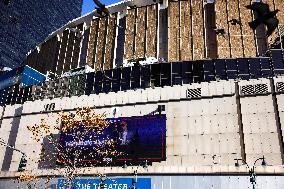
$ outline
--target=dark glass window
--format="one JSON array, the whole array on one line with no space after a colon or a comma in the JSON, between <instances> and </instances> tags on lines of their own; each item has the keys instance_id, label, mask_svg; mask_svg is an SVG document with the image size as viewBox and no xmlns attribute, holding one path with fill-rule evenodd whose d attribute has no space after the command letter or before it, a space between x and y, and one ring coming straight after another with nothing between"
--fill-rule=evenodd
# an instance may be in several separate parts
<instances>
[{"instance_id":1,"label":"dark glass window","mask_svg":"<svg viewBox=\"0 0 284 189\"><path fill-rule=\"evenodd\" d=\"M11 96L10 100L10 104L13 105L16 103L16 100L19 94L19 85L17 84L13 86L12 85L10 92L9 92Z\"/></svg>"},{"instance_id":2,"label":"dark glass window","mask_svg":"<svg viewBox=\"0 0 284 189\"><path fill-rule=\"evenodd\" d=\"M112 72L113 77L111 78L113 78L112 83L112 91L116 92L120 90L121 74L121 68L115 68L117 69L113 69Z\"/></svg>"},{"instance_id":3,"label":"dark glass window","mask_svg":"<svg viewBox=\"0 0 284 189\"><path fill-rule=\"evenodd\" d=\"M9 104L7 105L11 104L13 93L13 86L8 88L7 89L7 93L6 104Z\"/></svg>"},{"instance_id":4,"label":"dark glass window","mask_svg":"<svg viewBox=\"0 0 284 189\"><path fill-rule=\"evenodd\" d=\"M240 78L246 80L250 79L249 70L249 64L248 59L244 58L240 58L242 59L237 59L238 66L238 70L239 76Z\"/></svg>"},{"instance_id":5,"label":"dark glass window","mask_svg":"<svg viewBox=\"0 0 284 189\"><path fill-rule=\"evenodd\" d=\"M102 87L103 73L101 71L97 71L95 74L95 79L94 83L95 93L98 94L102 92Z\"/></svg>"},{"instance_id":6,"label":"dark glass window","mask_svg":"<svg viewBox=\"0 0 284 189\"><path fill-rule=\"evenodd\" d=\"M188 84L193 82L193 69L192 71L193 67L192 69L193 65L193 61L184 61L186 62L182 62L182 80L183 84Z\"/></svg>"},{"instance_id":7,"label":"dark glass window","mask_svg":"<svg viewBox=\"0 0 284 189\"><path fill-rule=\"evenodd\" d=\"M171 84L171 64L169 63L161 63L161 86L170 86Z\"/></svg>"},{"instance_id":8,"label":"dark glass window","mask_svg":"<svg viewBox=\"0 0 284 189\"><path fill-rule=\"evenodd\" d=\"M270 64L270 62L269 58L260 58L261 70L263 78L264 77L269 77L273 75L272 70Z\"/></svg>"},{"instance_id":9,"label":"dark glass window","mask_svg":"<svg viewBox=\"0 0 284 189\"><path fill-rule=\"evenodd\" d=\"M21 104L23 102L23 98L24 88L19 88L18 91L18 95L16 97L16 104Z\"/></svg>"},{"instance_id":10,"label":"dark glass window","mask_svg":"<svg viewBox=\"0 0 284 189\"><path fill-rule=\"evenodd\" d=\"M111 85L112 75L112 71L110 70L106 70L104 71L103 80L103 92L106 93L110 92L111 90Z\"/></svg>"},{"instance_id":11,"label":"dark glass window","mask_svg":"<svg viewBox=\"0 0 284 189\"><path fill-rule=\"evenodd\" d=\"M261 77L261 70L260 63L258 58L252 58L250 59L249 60L250 72L251 78L256 79Z\"/></svg>"},{"instance_id":12,"label":"dark glass window","mask_svg":"<svg viewBox=\"0 0 284 189\"><path fill-rule=\"evenodd\" d=\"M121 78L121 90L129 90L130 88L130 79L131 67L124 67L123 69L122 67Z\"/></svg>"},{"instance_id":13,"label":"dark glass window","mask_svg":"<svg viewBox=\"0 0 284 189\"><path fill-rule=\"evenodd\" d=\"M29 92L30 88L29 87L25 87L27 88L24 88L23 97L23 102L26 102L28 99Z\"/></svg>"},{"instance_id":14,"label":"dark glass window","mask_svg":"<svg viewBox=\"0 0 284 189\"><path fill-rule=\"evenodd\" d=\"M144 65L146 66L142 66L141 69L141 87L144 88L150 87L150 80L151 76L150 65Z\"/></svg>"},{"instance_id":15,"label":"dark glass window","mask_svg":"<svg viewBox=\"0 0 284 189\"><path fill-rule=\"evenodd\" d=\"M283 56L282 51L280 50L271 50L272 56L272 64L274 69L274 73L277 74L283 74L284 72Z\"/></svg>"},{"instance_id":16,"label":"dark glass window","mask_svg":"<svg viewBox=\"0 0 284 189\"><path fill-rule=\"evenodd\" d=\"M237 62L237 60L235 59L227 59L225 60L227 68L227 73L228 79L236 79L238 75Z\"/></svg>"},{"instance_id":17,"label":"dark glass window","mask_svg":"<svg viewBox=\"0 0 284 189\"><path fill-rule=\"evenodd\" d=\"M225 80L227 79L226 68L225 60L221 59L217 59L213 61L215 62L215 69L216 77L220 79Z\"/></svg>"},{"instance_id":18,"label":"dark glass window","mask_svg":"<svg viewBox=\"0 0 284 189\"><path fill-rule=\"evenodd\" d=\"M172 64L172 85L182 85L182 63L180 62L175 62L170 64Z\"/></svg>"},{"instance_id":19,"label":"dark glass window","mask_svg":"<svg viewBox=\"0 0 284 189\"><path fill-rule=\"evenodd\" d=\"M30 87L26 87L27 91L27 101L32 101L32 86L28 86Z\"/></svg>"},{"instance_id":20,"label":"dark glass window","mask_svg":"<svg viewBox=\"0 0 284 189\"><path fill-rule=\"evenodd\" d=\"M141 88L140 87L140 75L141 77L140 72L140 66L134 66L133 68L132 66L131 75L131 89Z\"/></svg>"},{"instance_id":21,"label":"dark glass window","mask_svg":"<svg viewBox=\"0 0 284 189\"><path fill-rule=\"evenodd\" d=\"M86 84L85 93L86 95L90 95L90 94L94 93L94 79L95 73L93 72L89 73L87 73Z\"/></svg>"},{"instance_id":22,"label":"dark glass window","mask_svg":"<svg viewBox=\"0 0 284 189\"><path fill-rule=\"evenodd\" d=\"M153 85L157 87L161 86L161 64L152 64L151 66L150 64L151 70L151 83L155 84Z\"/></svg>"},{"instance_id":23,"label":"dark glass window","mask_svg":"<svg viewBox=\"0 0 284 189\"><path fill-rule=\"evenodd\" d=\"M201 61L197 60L199 61L194 61L193 64L193 82L197 83L200 82L204 81L203 76L204 73L203 68L203 61Z\"/></svg>"},{"instance_id":24,"label":"dark glass window","mask_svg":"<svg viewBox=\"0 0 284 189\"><path fill-rule=\"evenodd\" d=\"M8 94L8 90L6 89L4 89L0 91L0 105L3 106L5 105Z\"/></svg>"},{"instance_id":25,"label":"dark glass window","mask_svg":"<svg viewBox=\"0 0 284 189\"><path fill-rule=\"evenodd\" d=\"M203 64L204 74L204 80L207 82L215 80L215 73L214 62L211 60L204 60L204 66Z\"/></svg>"}]
</instances>

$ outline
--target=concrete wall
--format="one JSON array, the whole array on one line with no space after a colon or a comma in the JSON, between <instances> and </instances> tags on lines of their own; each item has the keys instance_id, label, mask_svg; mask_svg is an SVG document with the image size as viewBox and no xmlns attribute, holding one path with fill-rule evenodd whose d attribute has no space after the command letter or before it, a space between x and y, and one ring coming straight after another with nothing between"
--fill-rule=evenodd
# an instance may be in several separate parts
<instances>
[{"instance_id":1,"label":"concrete wall","mask_svg":"<svg viewBox=\"0 0 284 189\"><path fill-rule=\"evenodd\" d=\"M234 168L235 158L242 158L249 164L253 164L257 158L264 156L269 166L265 168L259 167L258 172L283 173L283 141L282 124L284 120L282 106L284 98L280 88L274 89L284 78L275 78L273 79L262 79L246 81L221 81L170 87L142 89L107 93L98 95L65 97L61 98L31 101L26 102L22 105L6 106L0 129L0 137L7 142L14 142L15 146L29 155L29 163L26 169L31 170L40 167L36 161L39 157L42 144L34 142L26 126L32 124L39 123L42 118L46 118L50 124L54 125L57 117L55 113L62 109L66 111L74 111L74 108L87 106L94 107L96 112L100 113L107 112L109 117L113 117L112 108L117 107L116 117L139 116L149 114L157 109L158 104L164 104L167 117L166 130L166 152L167 160L163 162L156 162L149 168L150 172L184 172L199 173L230 172L246 172L246 167ZM0 163L3 171L16 171L22 154L15 152L7 156L7 150L1 146L0 157ZM45 104L56 103L54 112L43 113ZM106 168L105 172L124 172L119 169L113 170ZM246 86L254 86L252 91L246 92ZM191 92L195 90L195 97L192 96Z\"/></svg>"}]
</instances>

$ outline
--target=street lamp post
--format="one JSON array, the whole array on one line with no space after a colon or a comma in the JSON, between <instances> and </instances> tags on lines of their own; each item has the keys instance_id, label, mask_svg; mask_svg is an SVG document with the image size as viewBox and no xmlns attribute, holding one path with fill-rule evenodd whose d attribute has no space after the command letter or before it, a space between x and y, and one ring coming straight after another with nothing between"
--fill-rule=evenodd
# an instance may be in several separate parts
<instances>
[{"instance_id":1,"label":"street lamp post","mask_svg":"<svg viewBox=\"0 0 284 189\"><path fill-rule=\"evenodd\" d=\"M263 157L256 159L252 167L250 167L246 161L242 159L233 159L236 160L235 166L238 167L240 166L239 161L239 160L243 161L245 165L246 165L249 170L250 181L251 185L252 183L253 189L255 189L256 183L256 174L255 172L256 164L258 160L262 160L262 161L261 165L264 166L266 166L266 164L264 156Z\"/></svg>"},{"instance_id":2,"label":"street lamp post","mask_svg":"<svg viewBox=\"0 0 284 189\"><path fill-rule=\"evenodd\" d=\"M136 187L136 186L138 179L138 170L139 166L141 166L145 169L148 169L148 161L146 160L142 163L144 164L139 164L136 170L134 170L134 177L132 179L132 187L128 189L140 189ZM127 163L126 160L123 166L121 167L125 169L127 168ZM128 164L132 165L131 163Z\"/></svg>"}]
</instances>

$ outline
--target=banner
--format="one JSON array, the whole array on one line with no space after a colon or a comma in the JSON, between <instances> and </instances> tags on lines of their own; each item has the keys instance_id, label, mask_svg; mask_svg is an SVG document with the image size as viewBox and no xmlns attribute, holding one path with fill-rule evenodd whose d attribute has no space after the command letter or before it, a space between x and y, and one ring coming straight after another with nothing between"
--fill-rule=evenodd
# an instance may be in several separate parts
<instances>
[{"instance_id":1,"label":"banner","mask_svg":"<svg viewBox=\"0 0 284 189\"><path fill-rule=\"evenodd\" d=\"M134 178L108 178L105 182L104 187L100 188L101 189L128 189L132 188L132 179ZM74 179L72 182L72 189L99 189L100 181L100 179ZM151 178L138 178L135 187L137 189L151 189ZM57 189L70 189L70 185L68 188L68 183L67 179L59 179L57 185Z\"/></svg>"}]
</instances>

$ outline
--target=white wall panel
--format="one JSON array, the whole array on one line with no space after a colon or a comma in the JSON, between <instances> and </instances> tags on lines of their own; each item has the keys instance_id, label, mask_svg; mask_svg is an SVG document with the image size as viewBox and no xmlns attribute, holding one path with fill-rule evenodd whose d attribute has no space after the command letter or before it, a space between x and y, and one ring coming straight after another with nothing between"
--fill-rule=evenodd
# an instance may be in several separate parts
<instances>
[{"instance_id":1,"label":"white wall panel","mask_svg":"<svg viewBox=\"0 0 284 189\"><path fill-rule=\"evenodd\" d=\"M145 91L147 91L147 100L148 102L152 102L155 101L154 97L155 89L149 88Z\"/></svg>"},{"instance_id":2,"label":"white wall panel","mask_svg":"<svg viewBox=\"0 0 284 189\"><path fill-rule=\"evenodd\" d=\"M209 92L210 96L215 96L217 94L216 81L211 81L213 82L209 82Z\"/></svg>"},{"instance_id":3,"label":"white wall panel","mask_svg":"<svg viewBox=\"0 0 284 189\"><path fill-rule=\"evenodd\" d=\"M106 94L102 93L99 93L98 96L99 99L98 104L100 106L104 106L106 103L107 99Z\"/></svg>"},{"instance_id":4,"label":"white wall panel","mask_svg":"<svg viewBox=\"0 0 284 189\"><path fill-rule=\"evenodd\" d=\"M200 101L198 100L191 100L190 102L189 100L188 109L188 115L191 116L200 116L202 113L202 106L200 105Z\"/></svg>"},{"instance_id":5,"label":"white wall panel","mask_svg":"<svg viewBox=\"0 0 284 189\"><path fill-rule=\"evenodd\" d=\"M223 95L224 93L224 88L223 83L225 82L217 82L215 83L216 89L216 95Z\"/></svg>"},{"instance_id":6,"label":"white wall panel","mask_svg":"<svg viewBox=\"0 0 284 189\"><path fill-rule=\"evenodd\" d=\"M195 137L196 145L196 153L199 154L203 154L204 153L204 149L203 149L205 144L205 140L204 135L197 135L196 139Z\"/></svg>"},{"instance_id":7,"label":"white wall panel","mask_svg":"<svg viewBox=\"0 0 284 189\"><path fill-rule=\"evenodd\" d=\"M186 86L182 85L184 86L179 86L180 92L180 97L179 95L180 99L187 99L188 98L187 95L187 86ZM202 95L202 91L201 89L201 93Z\"/></svg>"},{"instance_id":8,"label":"white wall panel","mask_svg":"<svg viewBox=\"0 0 284 189\"><path fill-rule=\"evenodd\" d=\"M170 136L167 136L166 141L166 153L167 157L169 155L174 155L174 137Z\"/></svg>"},{"instance_id":9,"label":"white wall panel","mask_svg":"<svg viewBox=\"0 0 284 189\"><path fill-rule=\"evenodd\" d=\"M116 100L117 104L123 104L123 99L124 91L119 91L115 94L118 94L116 96Z\"/></svg>"},{"instance_id":10,"label":"white wall panel","mask_svg":"<svg viewBox=\"0 0 284 189\"><path fill-rule=\"evenodd\" d=\"M69 98L67 97L63 97L61 103L61 109L64 109L62 110L67 109L68 104L69 102Z\"/></svg>"},{"instance_id":11,"label":"white wall panel","mask_svg":"<svg viewBox=\"0 0 284 189\"><path fill-rule=\"evenodd\" d=\"M147 90L143 89L141 92L141 102L147 102L148 101L147 92L148 94Z\"/></svg>"},{"instance_id":12,"label":"white wall panel","mask_svg":"<svg viewBox=\"0 0 284 189\"><path fill-rule=\"evenodd\" d=\"M214 129L212 129L211 123L210 116L206 116L208 115L204 116L203 114L202 119L202 129L204 134L207 134L214 133Z\"/></svg>"},{"instance_id":13,"label":"white wall panel","mask_svg":"<svg viewBox=\"0 0 284 189\"><path fill-rule=\"evenodd\" d=\"M181 136L186 135L188 134L187 121L188 120L187 117L181 117L177 118L171 119L172 120L170 124L171 124L172 131L170 132L172 132L174 136Z\"/></svg>"},{"instance_id":14,"label":"white wall panel","mask_svg":"<svg viewBox=\"0 0 284 189\"><path fill-rule=\"evenodd\" d=\"M252 134L253 136L253 145L252 143L253 147L253 153L260 154L262 153L261 142L261 135L259 134Z\"/></svg>"},{"instance_id":15,"label":"white wall panel","mask_svg":"<svg viewBox=\"0 0 284 189\"><path fill-rule=\"evenodd\" d=\"M254 152L253 145L253 135L251 134L244 134L244 139L245 149L245 153L248 154L252 154Z\"/></svg>"},{"instance_id":16,"label":"white wall panel","mask_svg":"<svg viewBox=\"0 0 284 189\"><path fill-rule=\"evenodd\" d=\"M187 148L188 150L187 146L188 142L188 137L186 136L174 136L174 155L185 155L189 154Z\"/></svg>"},{"instance_id":17,"label":"white wall panel","mask_svg":"<svg viewBox=\"0 0 284 189\"><path fill-rule=\"evenodd\" d=\"M30 113L31 109L30 111L31 107L31 106L33 102L31 101L26 101L23 105L23 109L22 113Z\"/></svg>"},{"instance_id":18,"label":"white wall panel","mask_svg":"<svg viewBox=\"0 0 284 189\"><path fill-rule=\"evenodd\" d=\"M193 123L195 128L195 134L204 134L203 128L202 124L203 126L203 121L202 117L198 116L194 116L196 117L192 117L194 121Z\"/></svg>"},{"instance_id":19,"label":"white wall panel","mask_svg":"<svg viewBox=\"0 0 284 189\"><path fill-rule=\"evenodd\" d=\"M196 134L196 130L195 119L193 117L189 117L186 119L188 119L187 123L188 121L188 132L191 136L192 135Z\"/></svg>"},{"instance_id":20,"label":"white wall panel","mask_svg":"<svg viewBox=\"0 0 284 189\"><path fill-rule=\"evenodd\" d=\"M225 118L227 122L227 132L232 133L232 132L237 133L239 132L238 117L239 116L235 115L230 114L225 116L227 117Z\"/></svg>"},{"instance_id":21,"label":"white wall panel","mask_svg":"<svg viewBox=\"0 0 284 189\"><path fill-rule=\"evenodd\" d=\"M284 94L280 94L276 95L278 107L279 112L284 112Z\"/></svg>"},{"instance_id":22,"label":"white wall panel","mask_svg":"<svg viewBox=\"0 0 284 189\"><path fill-rule=\"evenodd\" d=\"M265 153L272 153L272 149L271 144L270 135L269 135L266 133L262 133L261 136L261 144L262 152Z\"/></svg>"},{"instance_id":23,"label":"white wall panel","mask_svg":"<svg viewBox=\"0 0 284 189\"><path fill-rule=\"evenodd\" d=\"M220 154L220 138L219 136L221 135L217 134L213 134L212 137L211 150L212 154Z\"/></svg>"},{"instance_id":24,"label":"white wall panel","mask_svg":"<svg viewBox=\"0 0 284 189\"><path fill-rule=\"evenodd\" d=\"M207 84L210 84L206 82L202 82L201 85L201 96L205 96L206 97L210 96L209 85Z\"/></svg>"},{"instance_id":25,"label":"white wall panel","mask_svg":"<svg viewBox=\"0 0 284 189\"><path fill-rule=\"evenodd\" d=\"M189 135L188 138L188 144L187 149L189 154L194 154L198 153L196 151L196 146L197 146L196 142L196 138L200 136L198 135Z\"/></svg>"},{"instance_id":26,"label":"white wall panel","mask_svg":"<svg viewBox=\"0 0 284 189\"><path fill-rule=\"evenodd\" d=\"M172 87L168 86L165 86L161 88L161 100L169 100L168 95L168 90Z\"/></svg>"},{"instance_id":27,"label":"white wall panel","mask_svg":"<svg viewBox=\"0 0 284 189\"><path fill-rule=\"evenodd\" d=\"M4 113L4 117L13 116L15 112L15 110L14 106L10 105L6 105L6 108Z\"/></svg>"},{"instance_id":28,"label":"white wall panel","mask_svg":"<svg viewBox=\"0 0 284 189\"><path fill-rule=\"evenodd\" d=\"M269 139L271 147L273 153L280 153L280 149L279 142L278 134L276 133L267 133L268 137L269 135L270 141Z\"/></svg>"}]
</instances>

